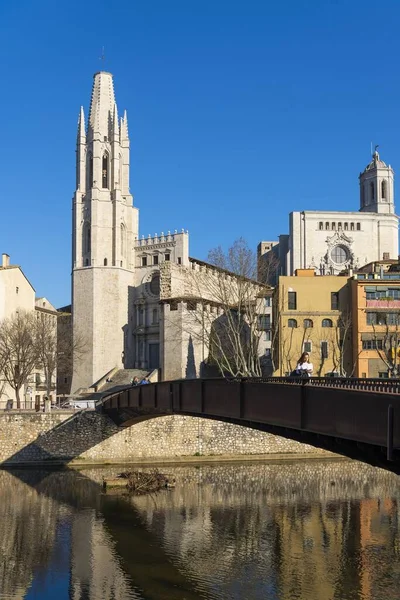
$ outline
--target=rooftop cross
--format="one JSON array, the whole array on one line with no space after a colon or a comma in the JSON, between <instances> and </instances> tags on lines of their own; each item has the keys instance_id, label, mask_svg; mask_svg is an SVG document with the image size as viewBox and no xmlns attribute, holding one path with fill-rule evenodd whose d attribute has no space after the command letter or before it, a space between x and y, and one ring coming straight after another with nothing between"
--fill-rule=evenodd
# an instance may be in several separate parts
<instances>
[{"instance_id":1,"label":"rooftop cross","mask_svg":"<svg viewBox=\"0 0 400 600\"><path fill-rule=\"evenodd\" d=\"M101 61L102 69L100 70L104 70L105 62L105 49L103 45L101 52L101 57L100 55L99 60Z\"/></svg>"}]
</instances>

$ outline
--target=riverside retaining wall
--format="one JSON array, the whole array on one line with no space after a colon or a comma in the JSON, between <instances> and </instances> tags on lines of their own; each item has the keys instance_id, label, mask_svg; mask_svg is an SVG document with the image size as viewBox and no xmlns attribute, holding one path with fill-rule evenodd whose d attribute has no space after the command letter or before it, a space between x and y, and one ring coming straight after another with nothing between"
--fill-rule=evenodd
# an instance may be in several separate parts
<instances>
[{"instance_id":1,"label":"riverside retaining wall","mask_svg":"<svg viewBox=\"0 0 400 600\"><path fill-rule=\"evenodd\" d=\"M198 456L216 456L290 454L320 454L324 451L308 445L242 426L202 418L173 415L155 418L137 423L127 428L119 428L107 416L91 411L78 412L74 414L61 411L50 413L0 413L0 464L10 464L59 461L67 462L77 459L87 462L124 462L157 459L169 459Z\"/></svg>"}]
</instances>

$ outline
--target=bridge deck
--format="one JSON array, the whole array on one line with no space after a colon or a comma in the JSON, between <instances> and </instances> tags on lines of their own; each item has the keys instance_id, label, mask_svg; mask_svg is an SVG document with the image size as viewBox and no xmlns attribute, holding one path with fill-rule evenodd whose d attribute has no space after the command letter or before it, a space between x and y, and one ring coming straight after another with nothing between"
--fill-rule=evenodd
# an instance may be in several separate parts
<instances>
[{"instance_id":1,"label":"bridge deck","mask_svg":"<svg viewBox=\"0 0 400 600\"><path fill-rule=\"evenodd\" d=\"M278 433L301 440L308 434L317 439L338 443L342 440L386 450L387 459L397 458L397 451L400 447L400 390L397 383L367 380L308 380L272 378L267 380L249 379L229 381L221 379L205 380L198 379L167 382L128 388L105 398L99 406L122 426L130 426L135 420L169 414L182 414L223 420Z\"/></svg>"}]
</instances>

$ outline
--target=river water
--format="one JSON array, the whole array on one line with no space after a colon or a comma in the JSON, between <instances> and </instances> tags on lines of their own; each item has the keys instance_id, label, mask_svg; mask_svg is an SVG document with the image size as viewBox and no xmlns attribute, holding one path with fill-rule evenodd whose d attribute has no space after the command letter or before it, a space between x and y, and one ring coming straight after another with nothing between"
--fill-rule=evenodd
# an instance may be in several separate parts
<instances>
[{"instance_id":1,"label":"river water","mask_svg":"<svg viewBox=\"0 0 400 600\"><path fill-rule=\"evenodd\" d=\"M176 487L153 496L127 497L102 493L101 478L116 475L122 468L87 468L80 471L22 470L0 471L0 600L191 600L195 598L213 600L392 600L400 598L400 478L388 472L353 461L310 461L250 463L168 467L161 469L176 478Z\"/></svg>"}]
</instances>

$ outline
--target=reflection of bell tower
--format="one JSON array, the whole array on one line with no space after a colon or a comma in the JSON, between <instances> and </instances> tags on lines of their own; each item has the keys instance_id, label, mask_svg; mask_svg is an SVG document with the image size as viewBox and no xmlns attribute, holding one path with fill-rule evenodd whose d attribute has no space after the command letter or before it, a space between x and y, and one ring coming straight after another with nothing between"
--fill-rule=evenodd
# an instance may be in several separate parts
<instances>
[{"instance_id":1,"label":"reflection of bell tower","mask_svg":"<svg viewBox=\"0 0 400 600\"><path fill-rule=\"evenodd\" d=\"M395 214L394 199L394 174L393 169L380 159L376 146L371 162L367 166L364 171L359 177L360 185L360 211L385 214Z\"/></svg>"}]
</instances>

